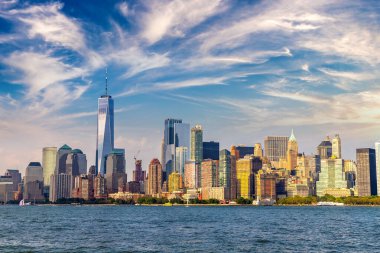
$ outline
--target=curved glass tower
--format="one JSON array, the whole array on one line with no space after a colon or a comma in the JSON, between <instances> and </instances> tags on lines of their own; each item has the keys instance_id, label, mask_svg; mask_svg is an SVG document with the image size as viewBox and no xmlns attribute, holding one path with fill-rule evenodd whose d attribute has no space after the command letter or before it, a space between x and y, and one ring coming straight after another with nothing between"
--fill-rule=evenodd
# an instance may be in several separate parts
<instances>
[{"instance_id":1,"label":"curved glass tower","mask_svg":"<svg viewBox=\"0 0 380 253\"><path fill-rule=\"evenodd\" d=\"M97 138L96 161L96 174L100 173L103 176L105 173L105 157L113 150L114 146L114 105L112 97L106 93L106 95L102 95L98 100L98 110L97 133Z\"/></svg>"}]
</instances>

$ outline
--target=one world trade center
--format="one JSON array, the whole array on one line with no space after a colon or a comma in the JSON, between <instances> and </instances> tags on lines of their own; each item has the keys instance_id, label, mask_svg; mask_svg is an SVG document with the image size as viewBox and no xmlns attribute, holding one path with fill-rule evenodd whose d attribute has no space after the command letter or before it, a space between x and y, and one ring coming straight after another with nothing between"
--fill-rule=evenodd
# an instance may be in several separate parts
<instances>
[{"instance_id":1,"label":"one world trade center","mask_svg":"<svg viewBox=\"0 0 380 253\"><path fill-rule=\"evenodd\" d=\"M96 174L100 173L103 177L106 171L106 167L105 163L106 157L114 148L114 103L112 97L108 95L107 86L107 76L106 78L106 90L105 94L98 98L98 109L97 132L97 138L96 161Z\"/></svg>"}]
</instances>

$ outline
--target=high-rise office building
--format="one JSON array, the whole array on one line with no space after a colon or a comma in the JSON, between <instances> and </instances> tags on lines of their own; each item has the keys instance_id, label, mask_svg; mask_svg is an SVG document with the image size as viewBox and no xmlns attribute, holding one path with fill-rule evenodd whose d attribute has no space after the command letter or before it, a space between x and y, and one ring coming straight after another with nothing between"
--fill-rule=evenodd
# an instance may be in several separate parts
<instances>
[{"instance_id":1,"label":"high-rise office building","mask_svg":"<svg viewBox=\"0 0 380 253\"><path fill-rule=\"evenodd\" d=\"M225 187L229 189L231 188L231 152L226 149L224 149L219 152L219 182L218 186Z\"/></svg>"},{"instance_id":2,"label":"high-rise office building","mask_svg":"<svg viewBox=\"0 0 380 253\"><path fill-rule=\"evenodd\" d=\"M166 175L170 175L171 172L175 170L176 162L176 147L186 147L188 153L190 146L190 136L189 138L190 130L190 125L186 123L182 123L182 119L166 119L165 122L164 137L162 145L162 151L165 153L162 155L163 165L163 169ZM189 158L189 153L185 155Z\"/></svg>"},{"instance_id":3,"label":"high-rise office building","mask_svg":"<svg viewBox=\"0 0 380 253\"><path fill-rule=\"evenodd\" d=\"M247 156L243 158L236 161L236 167L237 189L237 198L241 197L246 198L252 198L254 194L254 176L252 172L253 172L253 157Z\"/></svg>"},{"instance_id":4,"label":"high-rise office building","mask_svg":"<svg viewBox=\"0 0 380 253\"><path fill-rule=\"evenodd\" d=\"M18 190L18 186L21 182L22 178L21 177L21 173L17 170L7 169L9 170L6 170L5 176L10 176L13 184L13 189L11 190L16 191Z\"/></svg>"},{"instance_id":5,"label":"high-rise office building","mask_svg":"<svg viewBox=\"0 0 380 253\"><path fill-rule=\"evenodd\" d=\"M12 177L11 175L3 175L5 176L0 176L0 202L2 202L6 203L6 202L14 199L14 191L13 186L14 188Z\"/></svg>"},{"instance_id":6,"label":"high-rise office building","mask_svg":"<svg viewBox=\"0 0 380 253\"><path fill-rule=\"evenodd\" d=\"M216 160L206 159L208 160L203 160L201 167L201 186L202 188L207 187L217 187L218 185L218 176L219 162L220 161Z\"/></svg>"},{"instance_id":7,"label":"high-rise office building","mask_svg":"<svg viewBox=\"0 0 380 253\"><path fill-rule=\"evenodd\" d=\"M291 135L289 138L288 142L287 151L287 168L288 170L292 170L296 168L297 164L298 148L298 144L293 131L292 129Z\"/></svg>"},{"instance_id":8,"label":"high-rise office building","mask_svg":"<svg viewBox=\"0 0 380 253\"><path fill-rule=\"evenodd\" d=\"M356 149L357 171L357 176L356 185L358 192L358 196L366 196L377 195L377 189L376 166L376 156L375 149L367 148Z\"/></svg>"},{"instance_id":9,"label":"high-rise office building","mask_svg":"<svg viewBox=\"0 0 380 253\"><path fill-rule=\"evenodd\" d=\"M254 156L259 157L263 157L263 150L261 144L262 143L256 143L254 147Z\"/></svg>"},{"instance_id":10,"label":"high-rise office building","mask_svg":"<svg viewBox=\"0 0 380 253\"><path fill-rule=\"evenodd\" d=\"M54 174L56 166L57 156L57 147L45 147L43 148L42 161L43 173L44 181L44 185L46 186L50 186L50 176Z\"/></svg>"},{"instance_id":11,"label":"high-rise office building","mask_svg":"<svg viewBox=\"0 0 380 253\"><path fill-rule=\"evenodd\" d=\"M138 182L143 182L145 179L146 175L146 171L144 170L142 170L142 160L135 160L135 170L133 172L133 181Z\"/></svg>"},{"instance_id":12,"label":"high-rise office building","mask_svg":"<svg viewBox=\"0 0 380 253\"><path fill-rule=\"evenodd\" d=\"M110 193L114 193L125 190L125 186L127 181L127 177L125 163L126 165L125 156L125 150L123 149L115 149L109 153L106 158L106 173L105 173L107 193L110 194Z\"/></svg>"},{"instance_id":13,"label":"high-rise office building","mask_svg":"<svg viewBox=\"0 0 380 253\"><path fill-rule=\"evenodd\" d=\"M150 162L149 166L148 179L148 183L147 190L149 195L161 194L162 190L162 186L163 182L162 173L163 175L162 166L158 159L154 159Z\"/></svg>"},{"instance_id":14,"label":"high-rise office building","mask_svg":"<svg viewBox=\"0 0 380 253\"><path fill-rule=\"evenodd\" d=\"M44 199L43 192L43 169L40 163L38 162L30 162L28 166L25 171L24 182L24 194L23 192L24 199L29 200L42 200Z\"/></svg>"},{"instance_id":15,"label":"high-rise office building","mask_svg":"<svg viewBox=\"0 0 380 253\"><path fill-rule=\"evenodd\" d=\"M203 142L203 159L206 160L206 159L217 160L219 159L219 142L209 141L211 142Z\"/></svg>"},{"instance_id":16,"label":"high-rise office building","mask_svg":"<svg viewBox=\"0 0 380 253\"><path fill-rule=\"evenodd\" d=\"M244 156L249 155L253 155L254 153L254 147L250 146L239 145L234 148L238 151L239 157L237 158L241 159L239 158L244 158Z\"/></svg>"},{"instance_id":17,"label":"high-rise office building","mask_svg":"<svg viewBox=\"0 0 380 253\"><path fill-rule=\"evenodd\" d=\"M192 160L200 164L203 160L203 133L202 126L200 125L196 125L195 127L191 129L191 145L190 160Z\"/></svg>"},{"instance_id":18,"label":"high-rise office building","mask_svg":"<svg viewBox=\"0 0 380 253\"><path fill-rule=\"evenodd\" d=\"M188 161L185 163L185 167L184 182L185 188L190 189L194 189L198 187L197 182L199 181L198 178L197 168L198 166L195 161Z\"/></svg>"},{"instance_id":19,"label":"high-rise office building","mask_svg":"<svg viewBox=\"0 0 380 253\"><path fill-rule=\"evenodd\" d=\"M105 177L98 173L98 174L94 179L94 197L97 198L106 198L107 196L107 188L106 181Z\"/></svg>"},{"instance_id":20,"label":"high-rise office building","mask_svg":"<svg viewBox=\"0 0 380 253\"><path fill-rule=\"evenodd\" d=\"M62 147L58 149L56 157L56 166L54 175L55 174L66 174L66 169L67 155L72 152L72 148L66 144L62 146Z\"/></svg>"},{"instance_id":21,"label":"high-rise office building","mask_svg":"<svg viewBox=\"0 0 380 253\"><path fill-rule=\"evenodd\" d=\"M334 138L332 140L332 156L335 158L340 159L342 158L341 153L341 140L338 134L336 134Z\"/></svg>"},{"instance_id":22,"label":"high-rise office building","mask_svg":"<svg viewBox=\"0 0 380 253\"><path fill-rule=\"evenodd\" d=\"M107 156L114 148L114 102L112 98L108 93L107 88L107 76L106 79L106 87L105 94L98 98L98 110L97 127L96 162L96 174L100 173L102 175L106 174L105 161Z\"/></svg>"},{"instance_id":23,"label":"high-rise office building","mask_svg":"<svg viewBox=\"0 0 380 253\"><path fill-rule=\"evenodd\" d=\"M190 160L195 162L196 170L197 175L196 176L197 181L196 182L196 188L201 187L201 172L202 168L201 167L203 159L203 133L202 126L200 125L194 125L196 126L191 129L191 133L190 154Z\"/></svg>"},{"instance_id":24,"label":"high-rise office building","mask_svg":"<svg viewBox=\"0 0 380 253\"><path fill-rule=\"evenodd\" d=\"M66 157L65 172L62 171L62 173L71 175L74 177L73 178L82 174L87 174L87 161L86 156L82 151L78 149L75 149L68 153Z\"/></svg>"},{"instance_id":25,"label":"high-rise office building","mask_svg":"<svg viewBox=\"0 0 380 253\"><path fill-rule=\"evenodd\" d=\"M274 136L267 136L264 141L264 145L265 153L266 157L268 158L270 162L274 162L277 163L281 160L279 159L286 159L287 155L288 143L289 138L288 137Z\"/></svg>"},{"instance_id":26,"label":"high-rise office building","mask_svg":"<svg viewBox=\"0 0 380 253\"><path fill-rule=\"evenodd\" d=\"M51 175L50 184L51 182L50 188L49 201L53 202L57 202L58 199L65 198L72 198L73 179L72 175L62 173L62 174L55 175Z\"/></svg>"},{"instance_id":27,"label":"high-rise office building","mask_svg":"<svg viewBox=\"0 0 380 253\"><path fill-rule=\"evenodd\" d=\"M175 171L170 174L168 178L168 191L171 193L177 191L179 191L183 189L183 178L181 174Z\"/></svg>"},{"instance_id":28,"label":"high-rise office building","mask_svg":"<svg viewBox=\"0 0 380 253\"><path fill-rule=\"evenodd\" d=\"M320 157L322 159L329 159L332 155L332 144L328 135L325 140L321 142L317 148L317 153Z\"/></svg>"},{"instance_id":29,"label":"high-rise office building","mask_svg":"<svg viewBox=\"0 0 380 253\"><path fill-rule=\"evenodd\" d=\"M176 147L176 157L175 162L176 160L175 171L179 173L180 173L181 176L184 177L185 167L186 161L188 160L188 156L189 152L188 151L188 147L187 147L179 146L181 147Z\"/></svg>"},{"instance_id":30,"label":"high-rise office building","mask_svg":"<svg viewBox=\"0 0 380 253\"><path fill-rule=\"evenodd\" d=\"M321 159L321 171L319 174L319 179L316 183L316 188L317 196L323 196L327 194L333 195L337 197L346 196L350 196L350 192L345 175L344 169L343 167L344 163L342 159Z\"/></svg>"},{"instance_id":31,"label":"high-rise office building","mask_svg":"<svg viewBox=\"0 0 380 253\"><path fill-rule=\"evenodd\" d=\"M380 195L380 142L376 142L375 144L375 148L376 164L376 172L377 188L377 193L379 197Z\"/></svg>"},{"instance_id":32,"label":"high-rise office building","mask_svg":"<svg viewBox=\"0 0 380 253\"><path fill-rule=\"evenodd\" d=\"M264 173L261 169L255 176L255 190L257 199L267 199L276 200L276 175L271 173Z\"/></svg>"}]
</instances>

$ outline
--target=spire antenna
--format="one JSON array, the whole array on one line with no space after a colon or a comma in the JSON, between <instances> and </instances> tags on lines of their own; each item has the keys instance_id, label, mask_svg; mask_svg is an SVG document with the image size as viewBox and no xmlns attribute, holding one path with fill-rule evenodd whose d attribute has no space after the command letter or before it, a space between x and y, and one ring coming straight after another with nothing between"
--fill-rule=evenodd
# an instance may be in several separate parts
<instances>
[{"instance_id":1,"label":"spire antenna","mask_svg":"<svg viewBox=\"0 0 380 253\"><path fill-rule=\"evenodd\" d=\"M106 95L107 97L108 94L108 72L106 67L105 79L106 83L105 87Z\"/></svg>"}]
</instances>

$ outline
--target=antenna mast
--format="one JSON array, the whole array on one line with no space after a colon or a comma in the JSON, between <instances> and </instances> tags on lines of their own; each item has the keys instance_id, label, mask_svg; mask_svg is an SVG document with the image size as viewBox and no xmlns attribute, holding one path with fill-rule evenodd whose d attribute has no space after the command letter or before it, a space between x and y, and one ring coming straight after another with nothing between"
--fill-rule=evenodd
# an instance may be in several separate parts
<instances>
[{"instance_id":1,"label":"antenna mast","mask_svg":"<svg viewBox=\"0 0 380 253\"><path fill-rule=\"evenodd\" d=\"M107 97L108 93L108 78L107 67L106 69L105 78L106 84L105 88L106 94Z\"/></svg>"}]
</instances>

